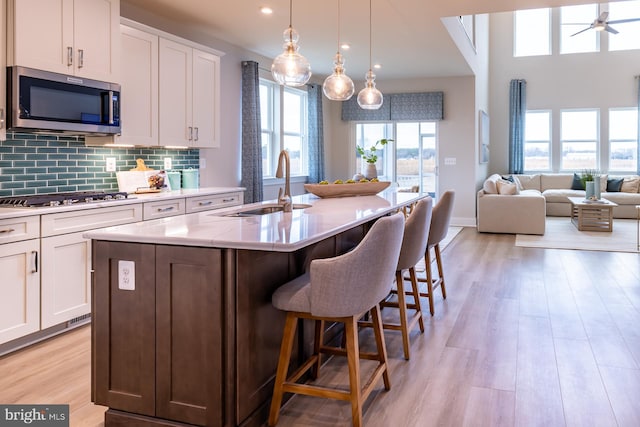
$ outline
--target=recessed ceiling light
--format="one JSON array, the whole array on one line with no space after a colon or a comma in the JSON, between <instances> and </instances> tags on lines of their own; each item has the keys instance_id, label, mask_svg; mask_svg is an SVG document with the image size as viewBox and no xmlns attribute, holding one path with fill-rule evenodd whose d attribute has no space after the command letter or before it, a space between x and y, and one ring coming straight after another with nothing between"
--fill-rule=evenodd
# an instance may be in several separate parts
<instances>
[{"instance_id":1,"label":"recessed ceiling light","mask_svg":"<svg viewBox=\"0 0 640 427\"><path fill-rule=\"evenodd\" d=\"M341 44L341 49L345 50L349 50L350 48L350 44L346 43L342 43L344 44Z\"/></svg>"},{"instance_id":2,"label":"recessed ceiling light","mask_svg":"<svg viewBox=\"0 0 640 427\"><path fill-rule=\"evenodd\" d=\"M273 9L267 6L264 6L260 8L260 12L263 14L267 15L271 15L273 13Z\"/></svg>"},{"instance_id":3,"label":"recessed ceiling light","mask_svg":"<svg viewBox=\"0 0 640 427\"><path fill-rule=\"evenodd\" d=\"M378 63L379 64L374 64L374 68L377 69L381 69L382 67L382 65Z\"/></svg>"}]
</instances>

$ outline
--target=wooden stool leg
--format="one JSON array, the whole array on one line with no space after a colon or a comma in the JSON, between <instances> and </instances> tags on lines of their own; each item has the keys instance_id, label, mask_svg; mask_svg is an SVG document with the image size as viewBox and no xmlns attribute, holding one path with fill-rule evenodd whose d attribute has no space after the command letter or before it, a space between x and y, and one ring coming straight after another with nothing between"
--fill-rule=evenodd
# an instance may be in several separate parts
<instances>
[{"instance_id":1,"label":"wooden stool leg","mask_svg":"<svg viewBox=\"0 0 640 427\"><path fill-rule=\"evenodd\" d=\"M359 347L357 334L358 330L357 325L357 318L353 317L345 323L345 327L347 355L349 372L351 402L352 412L352 423L354 427L362 427L362 402L360 382L359 361Z\"/></svg>"},{"instance_id":2,"label":"wooden stool leg","mask_svg":"<svg viewBox=\"0 0 640 427\"><path fill-rule=\"evenodd\" d=\"M283 395L283 386L286 380L291 355L294 342L297 323L297 317L288 311L286 319L280 353L275 381L268 423L269 426L275 426L278 422L281 403Z\"/></svg>"},{"instance_id":3,"label":"wooden stool leg","mask_svg":"<svg viewBox=\"0 0 640 427\"><path fill-rule=\"evenodd\" d=\"M421 333L424 333L424 323L422 313L420 298L420 294L418 284L417 275L416 277L415 267L411 267L409 270L411 284L413 289L411 290L415 305L416 312L419 316L418 320Z\"/></svg>"},{"instance_id":4,"label":"wooden stool leg","mask_svg":"<svg viewBox=\"0 0 640 427\"><path fill-rule=\"evenodd\" d=\"M402 271L396 271L396 283L397 289L398 303L400 314L401 334L402 332L403 346L404 356L407 361L410 357L410 349L409 335L407 313L404 286L403 282Z\"/></svg>"},{"instance_id":5,"label":"wooden stool leg","mask_svg":"<svg viewBox=\"0 0 640 427\"><path fill-rule=\"evenodd\" d=\"M443 297L443 299L446 299L446 292L445 283L442 264L440 248L438 243L434 248L435 252L436 260L438 269L438 273L440 278L440 285Z\"/></svg>"},{"instance_id":6,"label":"wooden stool leg","mask_svg":"<svg viewBox=\"0 0 640 427\"><path fill-rule=\"evenodd\" d=\"M315 323L314 354L318 357L311 372L312 377L314 380L318 378L320 370L321 364L321 354L320 349L323 344L324 340L324 320L316 320Z\"/></svg>"},{"instance_id":7,"label":"wooden stool leg","mask_svg":"<svg viewBox=\"0 0 640 427\"><path fill-rule=\"evenodd\" d=\"M371 314L374 332L379 360L381 365L384 365L383 380L385 389L390 390L391 386L387 361L387 356L386 347L384 339L383 327L381 319L380 308L378 304L371 309Z\"/></svg>"},{"instance_id":8,"label":"wooden stool leg","mask_svg":"<svg viewBox=\"0 0 640 427\"><path fill-rule=\"evenodd\" d=\"M433 274L431 270L431 254L428 247L427 250L424 254L424 258L425 270L427 274L427 277L425 281L427 284L427 294L422 293L421 296L429 298L429 311L433 317L434 310L433 307Z\"/></svg>"}]
</instances>

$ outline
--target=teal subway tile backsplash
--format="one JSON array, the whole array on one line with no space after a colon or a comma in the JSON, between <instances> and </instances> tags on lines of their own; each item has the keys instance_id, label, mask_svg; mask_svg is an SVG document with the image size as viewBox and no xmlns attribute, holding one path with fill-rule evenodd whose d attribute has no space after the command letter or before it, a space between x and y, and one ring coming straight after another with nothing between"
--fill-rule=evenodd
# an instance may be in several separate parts
<instances>
[{"instance_id":1,"label":"teal subway tile backsplash","mask_svg":"<svg viewBox=\"0 0 640 427\"><path fill-rule=\"evenodd\" d=\"M142 158L148 167L161 171L164 166L164 158L171 157L173 169L199 168L199 149L193 149L137 148L86 147L82 137L55 136L20 133L7 133L7 141L0 141L0 196L11 196L57 192L96 190L114 191L118 190L116 173L105 171L106 157L116 157L116 171L128 171L136 166L136 159Z\"/></svg>"}]
</instances>

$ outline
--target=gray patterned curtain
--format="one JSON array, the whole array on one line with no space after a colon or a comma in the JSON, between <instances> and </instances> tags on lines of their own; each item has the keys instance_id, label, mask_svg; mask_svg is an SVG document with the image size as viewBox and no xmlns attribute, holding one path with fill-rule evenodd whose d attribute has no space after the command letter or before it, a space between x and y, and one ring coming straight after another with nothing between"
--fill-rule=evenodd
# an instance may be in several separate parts
<instances>
[{"instance_id":1,"label":"gray patterned curtain","mask_svg":"<svg viewBox=\"0 0 640 427\"><path fill-rule=\"evenodd\" d=\"M526 109L526 81L522 79L515 79L510 81L509 140L509 173L516 174L522 174L524 171L524 136Z\"/></svg>"},{"instance_id":2,"label":"gray patterned curtain","mask_svg":"<svg viewBox=\"0 0 640 427\"><path fill-rule=\"evenodd\" d=\"M324 150L323 129L322 86L317 84L307 84L308 92L308 140L309 162L309 175L308 179L310 183L316 183L324 180Z\"/></svg>"},{"instance_id":3,"label":"gray patterned curtain","mask_svg":"<svg viewBox=\"0 0 640 427\"><path fill-rule=\"evenodd\" d=\"M357 103L357 97L354 97L342 103L342 121L379 121L402 120L434 121L443 120L444 116L443 111L443 104L444 96L443 92L420 92L414 93L384 94L384 102L381 108L377 110L364 110Z\"/></svg>"},{"instance_id":4,"label":"gray patterned curtain","mask_svg":"<svg viewBox=\"0 0 640 427\"><path fill-rule=\"evenodd\" d=\"M637 142L637 151L636 155L637 167L637 174L639 174L640 176L640 76L636 76L635 78L638 86L637 89L637 99L638 119Z\"/></svg>"},{"instance_id":5,"label":"gray patterned curtain","mask_svg":"<svg viewBox=\"0 0 640 427\"><path fill-rule=\"evenodd\" d=\"M262 157L261 146L261 121L259 91L258 63L253 61L242 61L242 155L241 164L242 170L241 185L246 188L244 199L246 203L263 201Z\"/></svg>"}]
</instances>

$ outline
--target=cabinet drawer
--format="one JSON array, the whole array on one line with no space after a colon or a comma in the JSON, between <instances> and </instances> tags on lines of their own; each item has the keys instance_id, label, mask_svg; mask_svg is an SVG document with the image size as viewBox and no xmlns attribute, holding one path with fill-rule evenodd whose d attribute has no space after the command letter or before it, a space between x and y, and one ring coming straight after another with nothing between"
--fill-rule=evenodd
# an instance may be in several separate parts
<instances>
[{"instance_id":1,"label":"cabinet drawer","mask_svg":"<svg viewBox=\"0 0 640 427\"><path fill-rule=\"evenodd\" d=\"M144 203L143 220L148 220L184 214L185 212L185 200L182 198L176 199L166 200L155 202L148 202Z\"/></svg>"},{"instance_id":2,"label":"cabinet drawer","mask_svg":"<svg viewBox=\"0 0 640 427\"><path fill-rule=\"evenodd\" d=\"M13 218L0 220L0 244L26 240L40 237L40 216L28 216L30 217Z\"/></svg>"},{"instance_id":3,"label":"cabinet drawer","mask_svg":"<svg viewBox=\"0 0 640 427\"><path fill-rule=\"evenodd\" d=\"M135 222L142 221L142 208L141 203L119 206L82 210L45 215L42 216L41 224L42 228L42 237L45 237L82 231Z\"/></svg>"},{"instance_id":4,"label":"cabinet drawer","mask_svg":"<svg viewBox=\"0 0 640 427\"><path fill-rule=\"evenodd\" d=\"M243 202L243 196L242 192L236 192L234 193L229 193L205 196L187 198L186 203L186 213L192 213L222 208L229 206L241 205Z\"/></svg>"}]
</instances>

